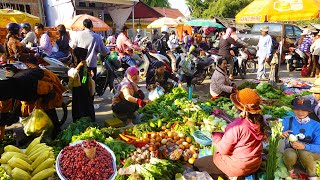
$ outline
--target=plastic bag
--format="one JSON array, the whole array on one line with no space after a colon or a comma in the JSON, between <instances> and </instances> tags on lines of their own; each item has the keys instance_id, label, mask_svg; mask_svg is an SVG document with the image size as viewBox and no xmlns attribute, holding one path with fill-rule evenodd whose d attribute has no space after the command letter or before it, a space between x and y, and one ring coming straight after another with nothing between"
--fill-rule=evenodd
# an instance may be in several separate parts
<instances>
[{"instance_id":1,"label":"plastic bag","mask_svg":"<svg viewBox=\"0 0 320 180\"><path fill-rule=\"evenodd\" d=\"M213 180L211 176L205 171L203 172L194 171L192 172L191 172L184 174L183 175L186 180Z\"/></svg>"},{"instance_id":2,"label":"plastic bag","mask_svg":"<svg viewBox=\"0 0 320 180\"><path fill-rule=\"evenodd\" d=\"M196 71L195 63L194 63L190 57L187 58L183 61L180 62L180 65L183 73L188 76L193 76Z\"/></svg>"},{"instance_id":3,"label":"plastic bag","mask_svg":"<svg viewBox=\"0 0 320 180\"><path fill-rule=\"evenodd\" d=\"M24 126L24 131L27 136L34 135L40 135L44 130L50 132L53 128L53 124L51 120L47 114L41 109L34 109L30 116L22 120L22 122L21 122Z\"/></svg>"},{"instance_id":4,"label":"plastic bag","mask_svg":"<svg viewBox=\"0 0 320 180\"><path fill-rule=\"evenodd\" d=\"M307 66L303 66L301 72L301 76L304 77L308 77L309 75L309 68Z\"/></svg>"},{"instance_id":5,"label":"plastic bag","mask_svg":"<svg viewBox=\"0 0 320 180\"><path fill-rule=\"evenodd\" d=\"M164 95L165 90L160 86L157 86L155 89L148 93L150 94L148 96L149 100L153 101L159 98L163 95Z\"/></svg>"}]
</instances>

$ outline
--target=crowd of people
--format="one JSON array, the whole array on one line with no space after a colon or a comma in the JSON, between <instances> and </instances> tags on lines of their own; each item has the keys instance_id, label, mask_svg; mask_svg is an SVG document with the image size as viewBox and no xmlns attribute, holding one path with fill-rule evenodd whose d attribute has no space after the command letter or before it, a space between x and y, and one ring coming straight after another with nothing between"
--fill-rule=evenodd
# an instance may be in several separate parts
<instances>
[{"instance_id":1,"label":"crowd of people","mask_svg":"<svg viewBox=\"0 0 320 180\"><path fill-rule=\"evenodd\" d=\"M106 56L113 47L118 53L120 62L126 64L126 70L123 80L116 88L111 107L115 115L128 124L134 121L137 109L151 102L145 96L138 84L140 77L138 66L142 62L135 60L133 50L144 51L146 47L140 47L137 41L141 40L141 36L137 36L135 41L131 41L128 35L128 28L124 25L119 34L114 33L106 39L106 44L101 37L93 31L93 23L89 18L83 21L84 30L77 32L74 37L70 38L64 25L57 26L59 37L52 46L50 37L42 24L36 24L33 32L30 24L26 23L19 24L11 23L7 25L8 32L4 46L4 53L1 58L2 63L13 63L17 61L22 61L29 65L28 69L19 71L11 78L0 83L0 88L7 91L0 94L0 135L4 134L4 126L11 124L8 120L14 110L21 109L25 116L30 115L35 106L43 108L55 125L59 123L55 108L60 107L63 101L62 94L65 89L61 84L56 75L49 71L32 65L37 60L34 54L41 50L49 57L58 59L72 55L72 63L68 72L69 80L69 87L72 91L72 117L74 121L84 117L89 117L95 122L95 112L93 104L97 71L97 57L99 53ZM233 81L233 57L236 53L233 47L242 48L248 46L237 39L236 30L233 26L216 35L214 40L219 40L217 47L222 58L217 60L217 66L211 79L210 92L213 100L222 97L230 98L241 115L227 126L225 133L214 133L212 139L216 147L214 156L199 158L195 163L195 167L202 171L206 171L214 177L226 174L229 178L248 175L257 171L262 161L263 142L267 134L267 126L263 118L260 106L261 98L253 89L248 88L238 91ZM299 141L287 143L285 147L283 159L286 166L294 178L293 168L300 156L302 165L306 168L309 179L315 179L316 160L320 159L320 79L317 79L310 91L314 94L309 96L296 98L293 102L294 116L283 120L283 137L288 138L290 134L298 135ZM166 71L166 65L160 61L156 62L146 75L146 90L152 91L161 86L167 94L175 85L167 80L169 79L181 85L181 79L176 77L177 67L172 52L182 44L188 51L193 45L203 50L215 45L202 37L199 29L194 29L191 36L184 30L182 39L178 38L175 31L170 32L168 27L164 26L159 34L157 28L152 31L151 41L158 49L159 53L168 56L171 60L172 72ZM296 43L298 49L307 55L309 59L305 62L307 66L313 62L314 72L312 76L319 73L320 35L313 37L306 29ZM270 63L273 53L273 41L268 32L268 26L261 28L261 36L257 45L258 67L257 80L266 80L266 63ZM54 136L60 131L60 127L55 126ZM207 33L213 33L211 30L201 29Z\"/></svg>"}]
</instances>

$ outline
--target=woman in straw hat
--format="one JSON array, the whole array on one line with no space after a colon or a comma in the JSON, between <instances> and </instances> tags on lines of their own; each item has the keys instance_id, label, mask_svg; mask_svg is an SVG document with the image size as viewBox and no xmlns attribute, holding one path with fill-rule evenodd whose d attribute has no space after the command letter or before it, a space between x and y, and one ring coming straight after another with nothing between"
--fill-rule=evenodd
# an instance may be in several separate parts
<instances>
[{"instance_id":1,"label":"woman in straw hat","mask_svg":"<svg viewBox=\"0 0 320 180\"><path fill-rule=\"evenodd\" d=\"M268 34L269 28L268 26L265 26L260 29L261 33L261 34L257 47L258 51L257 52L258 61L257 80L266 80L266 67L265 62L269 63L271 62L272 48L273 43L272 41L272 37Z\"/></svg>"},{"instance_id":2,"label":"woman in straw hat","mask_svg":"<svg viewBox=\"0 0 320 180\"><path fill-rule=\"evenodd\" d=\"M283 159L286 166L290 173L290 177L295 179L299 177L294 174L294 167L297 163L301 163L306 170L308 175L308 180L316 180L316 161L320 159L320 123L310 118L308 115L313 109L311 103L311 101L302 97L300 97L293 100L293 107L295 115L294 117L288 117L282 121L283 127L283 137L290 139L286 144L285 149L283 155ZM290 138L294 136L296 138Z\"/></svg>"},{"instance_id":3,"label":"woman in straw hat","mask_svg":"<svg viewBox=\"0 0 320 180\"><path fill-rule=\"evenodd\" d=\"M241 116L227 126L224 133L214 133L212 140L216 147L214 156L209 156L195 160L195 166L202 171L206 171L215 178L224 174L231 178L243 176L256 172L259 168L262 161L262 153L263 147L262 143L265 133L265 125L261 112L260 103L261 99L255 90L246 88L236 93L232 93L230 97L234 104L241 111Z\"/></svg>"}]
</instances>

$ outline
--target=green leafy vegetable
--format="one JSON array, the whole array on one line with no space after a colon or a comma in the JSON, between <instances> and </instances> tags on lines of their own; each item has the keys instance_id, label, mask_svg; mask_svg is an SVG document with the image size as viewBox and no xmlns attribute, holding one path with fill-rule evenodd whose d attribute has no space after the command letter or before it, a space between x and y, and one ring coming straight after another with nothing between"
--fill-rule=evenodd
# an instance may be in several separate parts
<instances>
[{"instance_id":1,"label":"green leafy vegetable","mask_svg":"<svg viewBox=\"0 0 320 180\"><path fill-rule=\"evenodd\" d=\"M92 127L88 127L90 128L87 128L85 132L81 133L80 135L76 135L72 136L72 142L76 142L76 141L89 139L98 141L99 142L103 142L105 141L105 137L103 133L99 129Z\"/></svg>"},{"instance_id":2,"label":"green leafy vegetable","mask_svg":"<svg viewBox=\"0 0 320 180\"><path fill-rule=\"evenodd\" d=\"M134 152L136 148L132 145L126 143L122 141L111 138L113 137L108 137L107 139L106 137L105 144L109 147L110 147L113 152L114 152L116 157L116 161L118 165L120 164L120 160L127 159L130 155L130 154Z\"/></svg>"}]
</instances>

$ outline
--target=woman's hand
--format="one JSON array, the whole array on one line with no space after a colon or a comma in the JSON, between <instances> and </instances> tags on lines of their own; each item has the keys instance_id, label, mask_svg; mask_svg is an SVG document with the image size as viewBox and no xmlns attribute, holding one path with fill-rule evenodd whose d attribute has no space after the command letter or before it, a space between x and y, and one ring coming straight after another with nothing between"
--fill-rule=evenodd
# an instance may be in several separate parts
<instances>
[{"instance_id":1,"label":"woman's hand","mask_svg":"<svg viewBox=\"0 0 320 180\"><path fill-rule=\"evenodd\" d=\"M77 66L78 71L81 67L82 67L86 65L86 61L81 61Z\"/></svg>"},{"instance_id":2,"label":"woman's hand","mask_svg":"<svg viewBox=\"0 0 320 180\"><path fill-rule=\"evenodd\" d=\"M305 145L302 143L297 141L295 142L291 142L291 146L295 149L300 150L304 150L305 149Z\"/></svg>"},{"instance_id":3,"label":"woman's hand","mask_svg":"<svg viewBox=\"0 0 320 180\"><path fill-rule=\"evenodd\" d=\"M288 133L292 132L292 130L288 130L282 133L282 137L287 138L288 138L290 134Z\"/></svg>"}]
</instances>

